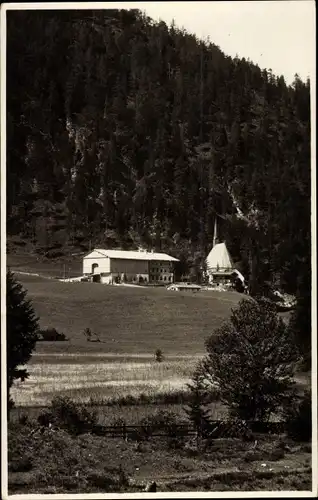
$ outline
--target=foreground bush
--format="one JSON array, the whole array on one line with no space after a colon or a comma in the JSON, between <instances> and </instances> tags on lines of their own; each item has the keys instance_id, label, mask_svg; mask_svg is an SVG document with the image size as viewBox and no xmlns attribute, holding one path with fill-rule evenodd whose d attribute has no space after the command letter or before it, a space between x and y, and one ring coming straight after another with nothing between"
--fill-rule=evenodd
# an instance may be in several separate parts
<instances>
[{"instance_id":1,"label":"foreground bush","mask_svg":"<svg viewBox=\"0 0 318 500\"><path fill-rule=\"evenodd\" d=\"M49 328L45 329L40 329L38 332L38 341L67 341L68 339L64 333L62 333L58 332L55 328Z\"/></svg>"},{"instance_id":2,"label":"foreground bush","mask_svg":"<svg viewBox=\"0 0 318 500\"><path fill-rule=\"evenodd\" d=\"M267 421L272 414L280 410L282 398L288 398L292 391L293 383L294 364L298 358L297 350L287 327L269 302L264 300L244 300L240 301L238 308L233 310L229 321L216 331L206 342L207 356L199 367L203 379L210 385L211 389L217 384L220 394L220 400L228 407L230 417L247 420Z\"/></svg>"},{"instance_id":3,"label":"foreground bush","mask_svg":"<svg viewBox=\"0 0 318 500\"><path fill-rule=\"evenodd\" d=\"M66 397L57 397L52 400L51 406L48 410L41 413L38 418L38 423L41 425L47 426L51 425L64 429L71 434L77 435L92 429L93 427L97 425L97 412L88 410L84 407L76 404L70 399Z\"/></svg>"},{"instance_id":4,"label":"foreground bush","mask_svg":"<svg viewBox=\"0 0 318 500\"><path fill-rule=\"evenodd\" d=\"M9 472L26 472L32 469L34 461L34 457L28 443L27 436L32 431L31 427L18 423L10 423L8 429L8 468Z\"/></svg>"},{"instance_id":5,"label":"foreground bush","mask_svg":"<svg viewBox=\"0 0 318 500\"><path fill-rule=\"evenodd\" d=\"M98 454L99 449L94 448L94 443L89 435L76 438L72 437L66 430L60 429L40 428L35 426L31 427L10 424L8 431L9 489L14 489L15 485L14 472L31 472L28 477L27 484L28 489L48 493L55 493L74 492L78 493L89 492L103 492L114 491L118 492L126 488L127 478L122 468L116 467L109 467L107 457L103 454L103 450Z\"/></svg>"},{"instance_id":6,"label":"foreground bush","mask_svg":"<svg viewBox=\"0 0 318 500\"><path fill-rule=\"evenodd\" d=\"M179 447L183 441L184 433L180 427L186 422L173 412L165 411L158 411L156 414L145 417L139 421L140 428L139 435L139 439L149 439L151 436L163 434L168 440L169 447Z\"/></svg>"}]
</instances>

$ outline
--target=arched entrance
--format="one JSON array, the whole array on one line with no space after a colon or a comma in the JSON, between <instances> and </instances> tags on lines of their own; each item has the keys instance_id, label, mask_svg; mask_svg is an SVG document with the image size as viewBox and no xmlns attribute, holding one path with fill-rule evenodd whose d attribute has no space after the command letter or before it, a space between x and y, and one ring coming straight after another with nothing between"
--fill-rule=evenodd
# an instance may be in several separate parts
<instances>
[{"instance_id":1,"label":"arched entrance","mask_svg":"<svg viewBox=\"0 0 318 500\"><path fill-rule=\"evenodd\" d=\"M97 274L98 272L98 265L97 263L93 263L92 266L92 274Z\"/></svg>"}]
</instances>

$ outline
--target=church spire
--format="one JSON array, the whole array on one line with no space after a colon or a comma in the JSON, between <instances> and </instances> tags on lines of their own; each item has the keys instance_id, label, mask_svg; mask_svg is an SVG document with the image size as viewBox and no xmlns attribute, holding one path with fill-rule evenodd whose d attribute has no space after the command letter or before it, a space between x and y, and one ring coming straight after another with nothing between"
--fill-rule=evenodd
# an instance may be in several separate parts
<instances>
[{"instance_id":1,"label":"church spire","mask_svg":"<svg viewBox=\"0 0 318 500\"><path fill-rule=\"evenodd\" d=\"M213 247L218 243L217 226L217 217L215 217L214 229L213 242Z\"/></svg>"}]
</instances>

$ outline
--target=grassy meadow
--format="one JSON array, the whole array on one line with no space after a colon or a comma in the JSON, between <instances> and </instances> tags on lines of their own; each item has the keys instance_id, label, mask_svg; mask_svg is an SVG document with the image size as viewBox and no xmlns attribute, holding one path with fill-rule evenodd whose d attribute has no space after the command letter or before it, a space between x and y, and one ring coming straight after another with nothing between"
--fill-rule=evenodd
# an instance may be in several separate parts
<instances>
[{"instance_id":1,"label":"grassy meadow","mask_svg":"<svg viewBox=\"0 0 318 500\"><path fill-rule=\"evenodd\" d=\"M198 361L205 353L204 340L229 317L231 309L242 299L242 295L234 292L172 292L162 288L133 288L121 286L109 286L93 283L67 283L38 276L16 273L17 278L27 291L39 320L41 328L53 327L66 334L69 340L65 342L39 342L28 366L30 377L23 383L17 382L12 389L12 396L17 406L28 407L47 406L54 396L67 396L80 403L114 401L129 396L137 398L141 395L152 400L164 395L184 392ZM100 337L100 342L88 342L83 334L84 328L89 328ZM157 349L161 349L165 360L160 363L155 361L154 354Z\"/></svg>"},{"instance_id":2,"label":"grassy meadow","mask_svg":"<svg viewBox=\"0 0 318 500\"><path fill-rule=\"evenodd\" d=\"M63 278L65 272L66 277L71 277L80 276L82 273L82 255L71 255L65 256L59 259L45 259L35 255L31 251L17 251L15 247L15 252L7 254L7 266L13 270L34 273L47 277L51 277L61 279Z\"/></svg>"},{"instance_id":3,"label":"grassy meadow","mask_svg":"<svg viewBox=\"0 0 318 500\"><path fill-rule=\"evenodd\" d=\"M30 377L23 383L17 382L12 389L12 396L17 406L26 407L48 406L54 396L67 396L81 403L115 401L127 396L151 398L155 400L157 396L185 391L198 360L205 352L204 341L228 316L232 307L242 298L237 293L207 292L196 294L189 292L174 293L162 288L135 288L87 283L66 283L51 279L17 273L17 277L27 291L39 320L41 328L53 327L66 334L69 340L65 342L39 342L28 366ZM98 335L102 342L88 342L82 332L88 327ZM156 349L161 349L164 357L163 363L156 362L154 356Z\"/></svg>"},{"instance_id":4,"label":"grassy meadow","mask_svg":"<svg viewBox=\"0 0 318 500\"><path fill-rule=\"evenodd\" d=\"M195 294L191 292L172 292L162 288L133 288L121 286L110 286L94 283L66 283L55 280L47 280L42 278L17 274L19 280L27 290L36 312L40 319L41 328L53 327L67 335L70 341L57 343L39 342L37 348L38 353L87 353L91 352L118 353L128 355L153 354L156 349L161 349L164 355L196 355L204 353L204 341L229 316L231 308L237 305L242 296L234 292L202 292ZM83 334L84 328L89 328L99 336L101 343L87 342Z\"/></svg>"},{"instance_id":5,"label":"grassy meadow","mask_svg":"<svg viewBox=\"0 0 318 500\"><path fill-rule=\"evenodd\" d=\"M97 356L94 362L94 357L80 355L74 363L74 356L62 355L48 358L44 355L35 355L28 367L30 377L23 383L17 382L12 390L12 396L18 406L48 406L54 396L66 396L80 403L114 401L129 395L136 398L141 394L149 398L162 394L185 390L198 358L188 359L168 359L160 363L145 357L141 358L139 362L135 359L129 360L119 357Z\"/></svg>"}]
</instances>

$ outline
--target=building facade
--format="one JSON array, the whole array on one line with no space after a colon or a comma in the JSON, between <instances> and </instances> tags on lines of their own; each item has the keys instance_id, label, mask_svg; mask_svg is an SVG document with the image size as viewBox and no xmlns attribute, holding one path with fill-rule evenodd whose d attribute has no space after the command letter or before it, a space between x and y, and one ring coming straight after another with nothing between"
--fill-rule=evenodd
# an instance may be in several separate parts
<instances>
[{"instance_id":1,"label":"building facade","mask_svg":"<svg viewBox=\"0 0 318 500\"><path fill-rule=\"evenodd\" d=\"M83 258L83 275L90 278L94 281L98 281L105 284L110 284L123 282L132 283L141 283L159 284L164 285L174 282L174 264L179 260L164 253L159 253L140 251L106 250L107 249L95 249Z\"/></svg>"}]
</instances>

